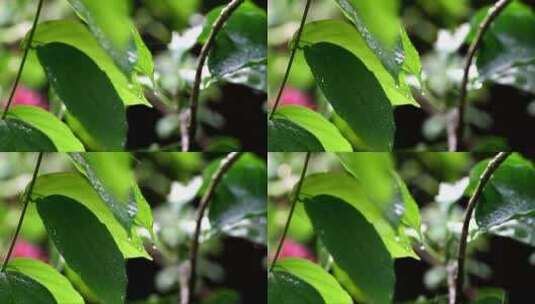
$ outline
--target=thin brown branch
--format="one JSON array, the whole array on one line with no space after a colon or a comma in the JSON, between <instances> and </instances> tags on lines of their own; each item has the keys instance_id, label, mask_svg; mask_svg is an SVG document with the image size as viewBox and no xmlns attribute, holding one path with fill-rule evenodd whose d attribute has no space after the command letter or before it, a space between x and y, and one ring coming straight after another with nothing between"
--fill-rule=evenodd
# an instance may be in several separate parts
<instances>
[{"instance_id":1,"label":"thin brown branch","mask_svg":"<svg viewBox=\"0 0 535 304\"><path fill-rule=\"evenodd\" d=\"M188 304L193 303L194 293L195 292L196 274L197 263L202 220L205 212L208 207L217 188L220 182L224 176L236 161L238 160L242 153L240 152L231 152L221 161L218 168L212 176L209 184L199 203L199 208L196 220L196 225L194 234L191 245L190 259L189 268L190 266L187 295L181 294L181 303Z\"/></svg>"},{"instance_id":2,"label":"thin brown branch","mask_svg":"<svg viewBox=\"0 0 535 304\"><path fill-rule=\"evenodd\" d=\"M466 106L467 90L469 79L469 71L476 53L480 46L483 39L484 35L492 23L512 0L499 0L489 10L488 14L480 24L476 35L469 48L464 68L463 78L461 84L456 123L454 128L455 130L455 138L449 142L449 151L457 151L463 143L463 138L465 123L464 119Z\"/></svg>"},{"instance_id":3,"label":"thin brown branch","mask_svg":"<svg viewBox=\"0 0 535 304\"><path fill-rule=\"evenodd\" d=\"M197 120L198 102L202 77L202 71L209 53L213 46L216 37L219 32L235 10L242 4L244 0L232 0L221 12L221 13L215 21L211 29L206 42L203 46L200 53L191 95L189 115L188 124L188 129L187 138L182 140L183 145L182 147L182 151L187 152L190 148L191 142L195 140L196 129L197 125Z\"/></svg>"},{"instance_id":4,"label":"thin brown branch","mask_svg":"<svg viewBox=\"0 0 535 304\"><path fill-rule=\"evenodd\" d=\"M274 105L271 111L269 116L269 120L271 120L280 102L282 94L287 82L298 46L300 41L301 36L308 14L310 6L312 1L311 0L307 0L301 21L300 26L297 32L296 37L293 43L293 47L290 55L289 60L284 76L276 98Z\"/></svg>"},{"instance_id":5,"label":"thin brown branch","mask_svg":"<svg viewBox=\"0 0 535 304\"><path fill-rule=\"evenodd\" d=\"M39 152L38 156L31 180L29 186L26 190L23 196L23 207L16 229L15 233L12 240L7 254L2 265L1 272L5 272L7 265L12 254L18 237L20 233L30 199L38 172L41 165L42 160L44 152Z\"/></svg>"},{"instance_id":6,"label":"thin brown branch","mask_svg":"<svg viewBox=\"0 0 535 304\"><path fill-rule=\"evenodd\" d=\"M20 81L21 77L27 58L38 22L43 5L44 0L40 0L38 4L37 10L34 19L32 27L30 31L29 37L26 43L21 63L18 70L15 81L13 86L7 103L2 114L1 118L3 121L6 117L9 109L13 101L14 96L17 88Z\"/></svg>"},{"instance_id":7,"label":"thin brown branch","mask_svg":"<svg viewBox=\"0 0 535 304\"><path fill-rule=\"evenodd\" d=\"M458 304L462 303L463 297L464 273L465 258L467 245L470 221L474 210L481 195L486 185L494 173L512 152L500 152L490 161L482 174L474 191L470 198L465 212L461 235L459 243L459 248L457 256L457 265L455 290L454 294L455 300L453 303ZM450 297L450 303L452 301Z\"/></svg>"},{"instance_id":8,"label":"thin brown branch","mask_svg":"<svg viewBox=\"0 0 535 304\"><path fill-rule=\"evenodd\" d=\"M304 164L298 181L294 195L291 202L291 207L284 229L271 265L269 271L272 272L275 266L278 259L283 246L284 241L286 237L290 224L301 189L302 184L306 175L306 173L311 155L311 152L307 152L305 158Z\"/></svg>"}]
</instances>

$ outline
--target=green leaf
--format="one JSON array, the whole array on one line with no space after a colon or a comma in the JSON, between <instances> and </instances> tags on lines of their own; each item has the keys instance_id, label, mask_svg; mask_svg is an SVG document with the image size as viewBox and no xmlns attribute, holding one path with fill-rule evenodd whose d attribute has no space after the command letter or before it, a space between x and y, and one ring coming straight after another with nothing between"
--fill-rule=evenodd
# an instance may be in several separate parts
<instances>
[{"instance_id":1,"label":"green leaf","mask_svg":"<svg viewBox=\"0 0 535 304\"><path fill-rule=\"evenodd\" d=\"M473 300L473 304L503 304L507 303L507 296L504 290L496 288L485 288L487 289L483 289L477 290L477 295L474 301Z\"/></svg>"},{"instance_id":2,"label":"green leaf","mask_svg":"<svg viewBox=\"0 0 535 304\"><path fill-rule=\"evenodd\" d=\"M518 154L512 154L504 161L494 173L486 185L476 206L475 216L478 226L483 229L488 229L501 224L516 217L525 215L535 212L535 178L535 171L533 164ZM470 183L467 190L469 194L473 192L481 175L488 164L489 160L485 160L477 164L472 170L470 174Z\"/></svg>"},{"instance_id":3,"label":"green leaf","mask_svg":"<svg viewBox=\"0 0 535 304\"><path fill-rule=\"evenodd\" d=\"M313 224L316 233L333 257L336 264L345 271L358 288L360 288L366 297L368 302L375 303L392 303L395 279L392 259L383 242L371 223L367 221L361 213L348 203L338 198L327 195L320 195L305 201L305 208Z\"/></svg>"},{"instance_id":4,"label":"green leaf","mask_svg":"<svg viewBox=\"0 0 535 304\"><path fill-rule=\"evenodd\" d=\"M80 295L73 287L69 281L55 269L49 265L38 260L26 258L18 258L9 262L7 269L13 271L19 272L34 280L45 287L52 295L58 304L83 304L84 300Z\"/></svg>"},{"instance_id":5,"label":"green leaf","mask_svg":"<svg viewBox=\"0 0 535 304\"><path fill-rule=\"evenodd\" d=\"M399 0L378 0L372 1L350 0L335 0L348 19L353 23L366 42L369 48L373 51L393 77L397 80L403 61L403 53L402 48L399 42L399 37L401 25L400 19L398 15L399 5Z\"/></svg>"},{"instance_id":6,"label":"green leaf","mask_svg":"<svg viewBox=\"0 0 535 304\"><path fill-rule=\"evenodd\" d=\"M301 39L301 45L313 44L321 42L328 42L344 48L352 53L361 60L364 64L375 76L379 82L392 105L395 106L407 104L418 106L411 93L411 89L406 82L403 72L399 75L399 84L394 78L386 69L376 55L366 44L366 43L355 27L341 20L323 20L307 23L304 28ZM410 40L403 39L404 45L407 50L407 58L403 65L407 65L407 70L417 69L419 63L419 59L414 58L414 51L410 49Z\"/></svg>"},{"instance_id":7,"label":"green leaf","mask_svg":"<svg viewBox=\"0 0 535 304\"><path fill-rule=\"evenodd\" d=\"M371 150L392 150L395 128L392 106L375 76L366 67L361 60L345 49L330 43L318 43L311 46L306 46L304 50L305 56L318 85L336 112L352 129Z\"/></svg>"},{"instance_id":8,"label":"green leaf","mask_svg":"<svg viewBox=\"0 0 535 304\"><path fill-rule=\"evenodd\" d=\"M404 205L404 212L403 216L401 220L403 224L416 230L416 232L420 233L421 222L421 218L419 208L415 200L409 191L405 183L399 175L395 174L398 189L399 189Z\"/></svg>"},{"instance_id":9,"label":"green leaf","mask_svg":"<svg viewBox=\"0 0 535 304\"><path fill-rule=\"evenodd\" d=\"M37 200L37 208L50 238L67 263L99 298L103 303L124 303L126 294L126 286L127 282L125 262L121 253L106 226L102 224L94 214L82 204L68 197L57 195L52 195Z\"/></svg>"},{"instance_id":10,"label":"green leaf","mask_svg":"<svg viewBox=\"0 0 535 304\"><path fill-rule=\"evenodd\" d=\"M221 31L217 36L213 47L209 54L208 61L208 67L213 77L235 83L240 83L264 90L266 82L265 66L267 61L267 17L265 11L258 7L253 2L245 2L239 7L225 23ZM221 13L222 7L217 7L208 14L204 26L203 32L199 38L200 41L204 42L216 19ZM242 71L247 71L247 74L253 73L260 78L254 81L249 77L243 75ZM259 71L264 73L254 73L254 71Z\"/></svg>"},{"instance_id":11,"label":"green leaf","mask_svg":"<svg viewBox=\"0 0 535 304\"><path fill-rule=\"evenodd\" d=\"M305 179L301 189L301 193L303 198L321 195L331 195L347 202L357 209L375 228L393 258L409 257L418 258L412 248L410 239L405 234L402 228L395 230L383 216L382 211L378 206L369 200L361 184L354 178L344 173L337 172L335 173L321 173L308 175Z\"/></svg>"},{"instance_id":12,"label":"green leaf","mask_svg":"<svg viewBox=\"0 0 535 304\"><path fill-rule=\"evenodd\" d=\"M277 263L275 267L275 271L284 271L291 274L305 282L316 289L317 292L319 292L325 303L352 303L351 297L347 293L339 284L332 275L327 272L318 265L307 260L295 258L285 258L285 259Z\"/></svg>"},{"instance_id":13,"label":"green leaf","mask_svg":"<svg viewBox=\"0 0 535 304\"><path fill-rule=\"evenodd\" d=\"M53 143L57 150L61 152L85 151L85 149L81 142L76 138L70 129L60 120L49 112L38 107L21 105L12 108L8 113L8 117L18 119L23 121L45 134Z\"/></svg>"},{"instance_id":14,"label":"green leaf","mask_svg":"<svg viewBox=\"0 0 535 304\"><path fill-rule=\"evenodd\" d=\"M136 183L130 165L130 154L122 152L110 153L100 152L98 153L72 153L71 157L81 171L87 178L89 182L114 215L117 220L122 224L126 231L130 231L133 222L138 210L134 195L134 190L133 188Z\"/></svg>"},{"instance_id":15,"label":"green leaf","mask_svg":"<svg viewBox=\"0 0 535 304\"><path fill-rule=\"evenodd\" d=\"M268 121L268 151L275 152L287 152L308 151L312 152L325 151L319 140L311 133L290 120L277 118L276 117Z\"/></svg>"},{"instance_id":16,"label":"green leaf","mask_svg":"<svg viewBox=\"0 0 535 304\"><path fill-rule=\"evenodd\" d=\"M135 41L132 32L133 24L129 16L130 4L128 0L117 0L113 1L99 0L67 0L71 5L79 16L87 23L91 31L100 44L113 59L126 75L130 75L136 65L138 58Z\"/></svg>"},{"instance_id":17,"label":"green leaf","mask_svg":"<svg viewBox=\"0 0 535 304\"><path fill-rule=\"evenodd\" d=\"M11 304L55 304L56 302L53 296L46 288L24 274L17 272L9 271L0 273L0 303Z\"/></svg>"},{"instance_id":18,"label":"green leaf","mask_svg":"<svg viewBox=\"0 0 535 304\"><path fill-rule=\"evenodd\" d=\"M56 151L56 148L51 140L42 132L24 121L17 119L8 118L4 120L0 120L0 151L21 152L33 152L35 151L50 152Z\"/></svg>"},{"instance_id":19,"label":"green leaf","mask_svg":"<svg viewBox=\"0 0 535 304\"><path fill-rule=\"evenodd\" d=\"M266 180L267 173L265 163L261 160L252 154L244 154L237 160L226 174L222 178L219 185L215 191L210 207L208 215L211 225L217 229L229 235L243 237L259 243L264 243L266 233L264 228L267 204L266 197L267 197ZM215 171L219 166L219 160L208 166L204 174L205 186L207 185ZM248 231L243 233L244 228Z\"/></svg>"},{"instance_id":20,"label":"green leaf","mask_svg":"<svg viewBox=\"0 0 535 304\"><path fill-rule=\"evenodd\" d=\"M326 151L352 151L352 148L349 142L342 136L337 128L320 114L305 107L288 105L281 107L277 110L275 117L282 117L291 121L312 134L319 140Z\"/></svg>"},{"instance_id":21,"label":"green leaf","mask_svg":"<svg viewBox=\"0 0 535 304\"><path fill-rule=\"evenodd\" d=\"M309 303L326 304L319 292L310 285L301 279L289 273L281 271L275 271L268 274L268 304L307 304Z\"/></svg>"},{"instance_id":22,"label":"green leaf","mask_svg":"<svg viewBox=\"0 0 535 304\"><path fill-rule=\"evenodd\" d=\"M489 231L492 234L513 239L531 246L535 247L535 212L524 216L516 216L515 218L498 225L491 227Z\"/></svg>"},{"instance_id":23,"label":"green leaf","mask_svg":"<svg viewBox=\"0 0 535 304\"><path fill-rule=\"evenodd\" d=\"M419 79L421 78L422 66L419 53L418 52L412 43L405 29L402 29L401 34L401 40L403 45L404 53L404 60L402 68L409 73L415 76Z\"/></svg>"},{"instance_id":24,"label":"green leaf","mask_svg":"<svg viewBox=\"0 0 535 304\"><path fill-rule=\"evenodd\" d=\"M100 146L100 150L112 151L117 150L122 150L126 140L127 123L125 110L122 102L106 74L86 55L74 47L60 43L50 43L36 48L40 62L44 67L51 85L59 97L65 104L70 113L83 125L86 130L97 142Z\"/></svg>"},{"instance_id":25,"label":"green leaf","mask_svg":"<svg viewBox=\"0 0 535 304\"><path fill-rule=\"evenodd\" d=\"M505 85L509 85L528 92L535 93L535 14L530 7L517 1L514 1L507 6L493 22L483 38L477 57L476 64L482 80L487 80ZM489 7L484 7L476 14L471 23L471 33L468 37L469 41L473 40L480 23L485 17L489 11Z\"/></svg>"},{"instance_id":26,"label":"green leaf","mask_svg":"<svg viewBox=\"0 0 535 304\"><path fill-rule=\"evenodd\" d=\"M115 218L111 211L86 179L79 174L71 173L56 173L54 174L40 175L36 180L32 194L32 200L52 195L62 195L74 199L89 209L108 229L125 258L131 258L142 257L150 259L150 257L144 248L142 240L132 231L131 236L127 232Z\"/></svg>"},{"instance_id":27,"label":"green leaf","mask_svg":"<svg viewBox=\"0 0 535 304\"><path fill-rule=\"evenodd\" d=\"M31 46L36 47L56 42L67 44L78 49L92 59L92 60L99 68L105 72L124 104L128 106L140 104L151 106L144 96L142 86L133 79L131 80L116 66L113 60L99 44L86 27L82 23L72 20L54 20L40 23L37 28ZM138 62L139 70L148 76L152 77L154 67L150 53L147 49L136 30L134 30L134 36L138 45L138 49L142 50Z\"/></svg>"}]
</instances>

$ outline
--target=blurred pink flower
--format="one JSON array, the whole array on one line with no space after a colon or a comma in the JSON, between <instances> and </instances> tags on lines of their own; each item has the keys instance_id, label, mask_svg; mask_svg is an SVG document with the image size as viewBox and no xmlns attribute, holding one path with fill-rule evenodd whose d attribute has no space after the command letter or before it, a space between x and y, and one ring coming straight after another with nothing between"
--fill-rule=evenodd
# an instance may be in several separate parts
<instances>
[{"instance_id":1,"label":"blurred pink flower","mask_svg":"<svg viewBox=\"0 0 535 304\"><path fill-rule=\"evenodd\" d=\"M42 108L48 111L48 105L45 101L43 97L37 92L23 86L19 85L16 90L14 95L13 100L12 106L21 105L28 105L37 106ZM7 100L6 103L7 105Z\"/></svg>"},{"instance_id":2,"label":"blurred pink flower","mask_svg":"<svg viewBox=\"0 0 535 304\"><path fill-rule=\"evenodd\" d=\"M315 258L311 251L306 247L290 239L285 239L281 250L280 257L280 258L289 257L297 257L307 259L315 262Z\"/></svg>"},{"instance_id":3,"label":"blurred pink flower","mask_svg":"<svg viewBox=\"0 0 535 304\"><path fill-rule=\"evenodd\" d=\"M318 107L307 94L297 89L287 86L286 86L283 91L281 98L281 105L298 105L310 108L310 109L314 110Z\"/></svg>"},{"instance_id":4,"label":"blurred pink flower","mask_svg":"<svg viewBox=\"0 0 535 304\"><path fill-rule=\"evenodd\" d=\"M45 255L42 249L22 239L18 239L15 244L12 255L14 257L25 257L37 259L45 261Z\"/></svg>"}]
</instances>

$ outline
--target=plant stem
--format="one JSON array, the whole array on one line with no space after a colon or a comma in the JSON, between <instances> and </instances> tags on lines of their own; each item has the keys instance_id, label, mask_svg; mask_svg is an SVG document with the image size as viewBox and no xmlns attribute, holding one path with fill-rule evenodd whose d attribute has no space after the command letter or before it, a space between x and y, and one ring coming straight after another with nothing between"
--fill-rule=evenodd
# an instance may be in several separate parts
<instances>
[{"instance_id":1,"label":"plant stem","mask_svg":"<svg viewBox=\"0 0 535 304\"><path fill-rule=\"evenodd\" d=\"M199 209L196 220L196 225L193 240L192 238L190 257L190 274L188 282L188 295L182 295L182 303L189 304L193 303L193 294L195 290L197 261L199 246L199 241L201 230L201 225L204 214L213 196L218 185L223 177L242 154L241 152L231 152L221 161L218 168L212 176L209 184L199 203Z\"/></svg>"},{"instance_id":2,"label":"plant stem","mask_svg":"<svg viewBox=\"0 0 535 304\"><path fill-rule=\"evenodd\" d=\"M462 144L465 124L464 120L466 104L467 89L469 78L469 71L476 53L480 46L485 33L489 28L492 23L512 0L498 0L494 6L490 8L488 14L480 24L476 35L469 48L464 68L463 78L461 84L457 115L455 127L455 137L448 141L449 151L457 151Z\"/></svg>"},{"instance_id":3,"label":"plant stem","mask_svg":"<svg viewBox=\"0 0 535 304\"><path fill-rule=\"evenodd\" d=\"M293 47L292 48L289 60L283 79L276 98L274 105L269 116L269 120L271 120L280 102L282 94L287 82L295 56L300 40L304 26L306 21L310 6L312 1L311 0L307 0L303 14L301 20L300 26L297 32Z\"/></svg>"},{"instance_id":4,"label":"plant stem","mask_svg":"<svg viewBox=\"0 0 535 304\"><path fill-rule=\"evenodd\" d=\"M202 77L202 71L210 50L215 42L215 38L226 22L231 16L234 11L242 4L244 0L231 0L227 6L221 11L221 13L215 21L212 27L206 42L203 46L200 53L193 86L191 96L189 115L188 132L187 136L182 136L182 151L185 152L189 151L191 143L195 138L197 121L198 102Z\"/></svg>"},{"instance_id":5,"label":"plant stem","mask_svg":"<svg viewBox=\"0 0 535 304\"><path fill-rule=\"evenodd\" d=\"M465 257L468 238L470 219L484 188L494 173L512 152L500 152L490 161L481 176L473 194L472 195L469 200L467 208L465 212L464 219L457 258L457 265L456 278L455 291L453 295L449 295L452 296L456 299L453 303L458 304L462 303L463 294L462 291L464 283L464 273ZM450 297L450 304L452 301Z\"/></svg>"},{"instance_id":6,"label":"plant stem","mask_svg":"<svg viewBox=\"0 0 535 304\"><path fill-rule=\"evenodd\" d=\"M37 10L34 19L32 28L30 32L28 40L26 43L24 51L22 60L17 73L15 81L13 86L7 103L2 114L1 119L4 120L10 107L12 102L22 74L29 51L37 25L42 8L44 0L39 0Z\"/></svg>"},{"instance_id":7,"label":"plant stem","mask_svg":"<svg viewBox=\"0 0 535 304\"><path fill-rule=\"evenodd\" d=\"M8 263L11 256L16 243L16 241L20 232L23 222L27 209L30 199L33 188L42 160L44 152L39 152L37 160L29 186L26 190L23 196L23 209L22 209L18 224L7 254L2 265L1 272L5 272Z\"/></svg>"},{"instance_id":8,"label":"plant stem","mask_svg":"<svg viewBox=\"0 0 535 304\"><path fill-rule=\"evenodd\" d=\"M291 204L291 208L279 243L273 260L269 269L269 272L272 272L275 266L281 252L284 241L286 237L295 208L301 190L302 184L304 180L308 166L309 161L311 156L311 152L307 152L305 158L302 170L296 188Z\"/></svg>"}]
</instances>

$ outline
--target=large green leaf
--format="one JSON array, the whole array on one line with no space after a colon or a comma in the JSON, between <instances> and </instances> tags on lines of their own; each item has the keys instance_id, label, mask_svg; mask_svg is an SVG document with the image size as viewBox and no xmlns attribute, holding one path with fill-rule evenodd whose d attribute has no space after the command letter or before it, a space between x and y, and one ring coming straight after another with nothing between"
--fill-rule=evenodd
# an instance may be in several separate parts
<instances>
[{"instance_id":1,"label":"large green leaf","mask_svg":"<svg viewBox=\"0 0 535 304\"><path fill-rule=\"evenodd\" d=\"M321 195L305 200L305 208L313 224L316 234L331 254L335 262L342 270L346 272L356 286L361 289L368 302L381 304L392 302L395 278L394 274L393 261L388 251L374 227L360 212L348 203L338 198L327 195Z\"/></svg>"},{"instance_id":2,"label":"large green leaf","mask_svg":"<svg viewBox=\"0 0 535 304\"><path fill-rule=\"evenodd\" d=\"M209 54L208 61L208 67L213 77L235 83L242 83L258 89L265 90L266 80L265 67L267 60L267 17L265 11L261 9L251 2L245 2L239 7L225 23L221 31L217 36L213 47ZM207 16L202 35L198 38L204 43L214 22L221 12L222 7L218 7L211 11ZM251 77L247 77L247 74L253 74L258 76L255 82ZM264 74L253 73L256 71L264 71ZM260 66L264 66L263 70Z\"/></svg>"},{"instance_id":3,"label":"large green leaf","mask_svg":"<svg viewBox=\"0 0 535 304\"><path fill-rule=\"evenodd\" d=\"M70 129L65 124L52 114L38 107L30 106L15 106L8 113L8 117L18 119L23 121L42 132L51 140L58 151L62 152L85 151L85 149L81 142L76 138Z\"/></svg>"},{"instance_id":4,"label":"large green leaf","mask_svg":"<svg viewBox=\"0 0 535 304\"><path fill-rule=\"evenodd\" d=\"M51 85L59 97L65 104L70 113L83 125L85 129L100 146L101 150L111 151L122 150L125 143L127 126L124 105L108 77L89 57L74 47L61 43L51 43L36 47L40 62L44 67Z\"/></svg>"},{"instance_id":5,"label":"large green leaf","mask_svg":"<svg viewBox=\"0 0 535 304\"><path fill-rule=\"evenodd\" d=\"M79 174L71 173L56 173L52 174L42 175L37 178L32 195L32 200L52 195L62 195L74 199L89 209L108 229L125 258L134 258L138 257L151 258L144 249L142 240L133 231L130 237L127 232L115 218L111 211L86 179Z\"/></svg>"},{"instance_id":6,"label":"large green leaf","mask_svg":"<svg viewBox=\"0 0 535 304\"><path fill-rule=\"evenodd\" d=\"M229 235L243 237L260 243L264 243L266 233L264 225L265 221L267 204L266 197L267 197L266 180L267 173L264 161L251 154L244 154L237 160L226 174L222 178L214 194L210 207L208 217L213 227ZM205 186L209 183L215 170L219 167L219 160L208 166L204 174ZM243 232L245 227L246 233Z\"/></svg>"},{"instance_id":7,"label":"large green leaf","mask_svg":"<svg viewBox=\"0 0 535 304\"><path fill-rule=\"evenodd\" d=\"M306 46L304 50L307 62L310 67L318 85L338 115L347 123L368 149L385 151L392 150L395 128L392 106L374 74L368 70L361 60L345 49L334 44L321 42L310 46Z\"/></svg>"},{"instance_id":8,"label":"large green leaf","mask_svg":"<svg viewBox=\"0 0 535 304\"><path fill-rule=\"evenodd\" d=\"M72 153L71 157L77 165L80 170L87 178L90 183L101 198L108 206L118 221L122 224L126 231L130 231L133 222L138 210L134 194L134 185L136 184L130 163L131 159L129 154L125 152L99 152L95 153Z\"/></svg>"},{"instance_id":9,"label":"large green leaf","mask_svg":"<svg viewBox=\"0 0 535 304\"><path fill-rule=\"evenodd\" d=\"M476 63L482 80L487 80L506 85L510 85L535 94L535 14L530 7L517 1L513 1L493 22L487 32L486 32L479 50ZM471 23L472 31L467 39L472 40L481 22L489 12L489 8L485 7L480 10L473 19Z\"/></svg>"},{"instance_id":10,"label":"large green leaf","mask_svg":"<svg viewBox=\"0 0 535 304\"><path fill-rule=\"evenodd\" d=\"M80 295L73 287L67 278L62 275L55 269L51 266L38 260L26 258L18 258L9 262L7 269L13 271L19 272L34 280L45 287L52 295L58 304L81 304L85 303L83 298Z\"/></svg>"},{"instance_id":11,"label":"large green leaf","mask_svg":"<svg viewBox=\"0 0 535 304\"><path fill-rule=\"evenodd\" d=\"M85 26L81 23L73 20L54 20L40 23L37 28L31 45L35 47L55 42L67 44L78 49L91 58L98 67L106 73L118 94L125 105L131 105L142 104L150 106L144 95L142 86L133 79L131 80L116 66L113 60L99 44L98 42ZM141 57L139 63L140 67L148 76L152 75L153 66L150 52ZM146 48L141 40L139 48L146 49ZM136 32L136 37L140 35Z\"/></svg>"},{"instance_id":12,"label":"large green leaf","mask_svg":"<svg viewBox=\"0 0 535 304\"><path fill-rule=\"evenodd\" d=\"M56 302L51 293L43 286L34 280L23 274L18 272L9 271L0 273L0 303L11 304L55 304Z\"/></svg>"},{"instance_id":13,"label":"large green leaf","mask_svg":"<svg viewBox=\"0 0 535 304\"><path fill-rule=\"evenodd\" d=\"M133 71L138 59L137 48L132 33L133 23L129 16L130 4L130 0L116 0L112 1L102 0L68 0L71 5L80 17L87 22L90 30L102 46L114 60L123 71L128 75Z\"/></svg>"},{"instance_id":14,"label":"large green leaf","mask_svg":"<svg viewBox=\"0 0 535 304\"><path fill-rule=\"evenodd\" d=\"M312 174L306 177L301 188L302 198L312 197L319 195L331 195L347 202L357 209L374 227L390 253L394 258L409 257L418 258L412 248L410 239L406 236L401 226L396 231L385 218L382 214L382 210L375 204L369 200L364 188L357 180L348 174L336 172L337 173L324 173Z\"/></svg>"},{"instance_id":15,"label":"large green leaf","mask_svg":"<svg viewBox=\"0 0 535 304\"><path fill-rule=\"evenodd\" d=\"M291 121L312 134L319 140L326 151L334 151L339 152L348 151L352 151L352 148L349 142L344 138L336 127L326 119L318 113L304 107L298 106L289 106L280 107L277 111L275 117L283 117Z\"/></svg>"},{"instance_id":16,"label":"large green leaf","mask_svg":"<svg viewBox=\"0 0 535 304\"><path fill-rule=\"evenodd\" d=\"M356 27L366 42L369 48L373 51L393 77L397 79L403 63L403 51L399 41L401 24L398 11L399 7L399 0L335 0L346 16Z\"/></svg>"},{"instance_id":17,"label":"large green leaf","mask_svg":"<svg viewBox=\"0 0 535 304\"><path fill-rule=\"evenodd\" d=\"M478 226L483 229L488 229L520 216L524 216L535 211L535 170L533 164L518 154L511 154L500 166L494 173L486 185L476 206L475 216ZM488 164L489 160L485 160L477 164L472 170L470 174L470 183L467 190L469 194L473 192L482 173Z\"/></svg>"},{"instance_id":18,"label":"large green leaf","mask_svg":"<svg viewBox=\"0 0 535 304\"><path fill-rule=\"evenodd\" d=\"M307 151L314 152L325 151L319 140L311 133L290 120L278 118L273 119L268 121L268 151L275 152L290 152Z\"/></svg>"},{"instance_id":19,"label":"large green leaf","mask_svg":"<svg viewBox=\"0 0 535 304\"><path fill-rule=\"evenodd\" d=\"M301 279L289 273L281 271L277 271L269 273L268 286L268 304L307 304L311 303L318 304L327 304L323 299L319 292L310 285Z\"/></svg>"},{"instance_id":20,"label":"large green leaf","mask_svg":"<svg viewBox=\"0 0 535 304\"><path fill-rule=\"evenodd\" d=\"M80 277L102 302L111 304L118 303L124 303L126 294L126 286L127 280L125 263L122 255L106 226L102 224L94 214L82 204L68 197L57 195L52 195L37 200L37 208L50 238L67 263Z\"/></svg>"},{"instance_id":21,"label":"large green leaf","mask_svg":"<svg viewBox=\"0 0 535 304\"><path fill-rule=\"evenodd\" d=\"M8 152L33 152L35 151L50 152L56 151L56 148L52 141L42 132L24 121L17 119L7 118L4 120L0 120L0 151Z\"/></svg>"},{"instance_id":22,"label":"large green leaf","mask_svg":"<svg viewBox=\"0 0 535 304\"><path fill-rule=\"evenodd\" d=\"M339 284L334 277L318 265L307 260L295 258L286 258L276 264L275 271L284 271L289 273L302 280L315 288L317 292L319 292L325 303L352 303L351 297L348 294Z\"/></svg>"},{"instance_id":23,"label":"large green leaf","mask_svg":"<svg viewBox=\"0 0 535 304\"><path fill-rule=\"evenodd\" d=\"M390 102L394 106L408 104L417 106L416 102L412 96L410 87L406 84L404 73L400 75L399 83L397 83L393 76L389 73L375 54L368 46L356 28L350 24L341 20L323 20L307 23L304 28L301 39L301 44L304 45L322 42L327 42L335 44L348 50L361 60L364 64L375 76L382 87ZM408 65L407 70L418 70L419 58L415 58L414 48L411 48L410 40L404 40L410 51L406 53L413 54L407 59L406 64Z\"/></svg>"}]
</instances>

